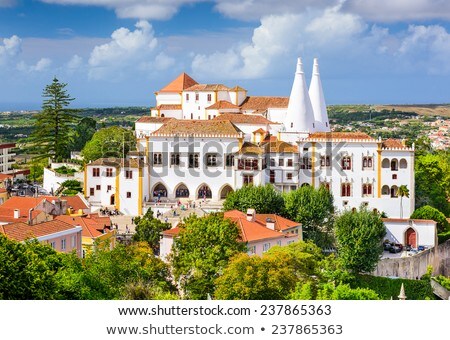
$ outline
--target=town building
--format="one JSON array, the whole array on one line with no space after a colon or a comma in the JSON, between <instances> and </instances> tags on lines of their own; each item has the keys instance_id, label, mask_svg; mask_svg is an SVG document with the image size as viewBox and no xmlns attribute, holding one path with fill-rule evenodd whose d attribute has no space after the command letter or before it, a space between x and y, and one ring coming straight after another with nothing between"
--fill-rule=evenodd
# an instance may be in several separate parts
<instances>
[{"instance_id":1,"label":"town building","mask_svg":"<svg viewBox=\"0 0 450 340\"><path fill-rule=\"evenodd\" d=\"M250 255L258 255L260 256L274 246L285 246L298 240L303 240L302 233L302 227L300 223L289 220L275 214L257 214L254 209L248 209L247 214L236 210L228 211L224 213L224 217L235 222L239 229L242 242L246 243L247 247L247 253ZM180 228L177 227L163 232L160 244L160 257L165 260L171 252L174 240L180 232Z\"/></svg>"},{"instance_id":2,"label":"town building","mask_svg":"<svg viewBox=\"0 0 450 340\"><path fill-rule=\"evenodd\" d=\"M0 144L0 173L7 173L12 172L13 168L13 164L15 164L15 160L14 158L15 154L12 150L16 147L16 143L8 143L6 144Z\"/></svg>"},{"instance_id":3,"label":"town building","mask_svg":"<svg viewBox=\"0 0 450 340\"><path fill-rule=\"evenodd\" d=\"M62 221L76 227L82 227L82 256L83 258L89 253L99 248L102 249L108 249L112 250L116 244L116 230L113 229L110 217L106 216L100 216L97 214L89 214L81 216L76 216L62 215L54 217L56 221Z\"/></svg>"},{"instance_id":4,"label":"town building","mask_svg":"<svg viewBox=\"0 0 450 340\"><path fill-rule=\"evenodd\" d=\"M433 248L437 243L437 223L432 220L406 219L386 218L382 218L387 230L386 239L390 242L405 245L409 245L413 248L417 248L421 246L428 248Z\"/></svg>"},{"instance_id":5,"label":"town building","mask_svg":"<svg viewBox=\"0 0 450 340\"><path fill-rule=\"evenodd\" d=\"M246 90L238 86L231 87L221 84L200 84L191 77L184 73L156 93L156 105L149 114L136 122L137 150L123 159L101 159L87 165L85 171L85 196L94 207L113 206L127 215L141 215L147 208L155 205L197 201L205 206L214 204L216 208L229 193L246 185L259 185L272 184L280 192L287 192L303 185L324 186L332 191L338 211L364 205L385 213L389 218L409 218L414 208L414 146L408 148L402 140L372 138L367 134L356 132L331 132L320 76L318 61L314 60L311 82L308 89L302 62L298 59L290 97L265 97L249 96ZM410 197L398 197L399 186L406 186Z\"/></svg>"},{"instance_id":6,"label":"town building","mask_svg":"<svg viewBox=\"0 0 450 340\"><path fill-rule=\"evenodd\" d=\"M36 239L40 243L49 245L58 252L67 253L75 252L79 258L82 256L81 237L82 228L78 226L74 226L70 224L60 221L48 221L32 225L26 224L28 223L19 222L6 225L0 225L0 234L2 234L8 238L20 242Z\"/></svg>"}]
</instances>

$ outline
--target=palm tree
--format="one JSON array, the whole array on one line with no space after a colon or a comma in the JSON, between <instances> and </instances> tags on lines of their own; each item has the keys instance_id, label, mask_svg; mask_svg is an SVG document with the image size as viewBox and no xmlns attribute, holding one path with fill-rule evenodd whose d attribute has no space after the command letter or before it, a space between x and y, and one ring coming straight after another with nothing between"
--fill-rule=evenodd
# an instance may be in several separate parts
<instances>
[{"instance_id":1,"label":"palm tree","mask_svg":"<svg viewBox=\"0 0 450 340\"><path fill-rule=\"evenodd\" d=\"M400 218L403 218L403 208L402 201L403 197L409 198L409 190L406 185L400 185L400 186L397 191L397 197L400 197Z\"/></svg>"}]
</instances>

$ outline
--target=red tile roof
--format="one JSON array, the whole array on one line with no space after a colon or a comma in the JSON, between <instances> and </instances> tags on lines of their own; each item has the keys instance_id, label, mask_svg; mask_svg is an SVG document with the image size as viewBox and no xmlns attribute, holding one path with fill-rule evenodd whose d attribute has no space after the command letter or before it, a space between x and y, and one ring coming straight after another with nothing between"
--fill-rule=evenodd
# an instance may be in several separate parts
<instances>
[{"instance_id":1,"label":"red tile roof","mask_svg":"<svg viewBox=\"0 0 450 340\"><path fill-rule=\"evenodd\" d=\"M0 226L0 233L4 234L8 238L18 241L24 241L28 239L37 238L44 236L49 235L63 231L69 230L75 227L65 222L59 221L48 221L50 222L45 222L34 225L29 225L25 223L14 223L6 225Z\"/></svg>"},{"instance_id":2,"label":"red tile roof","mask_svg":"<svg viewBox=\"0 0 450 340\"><path fill-rule=\"evenodd\" d=\"M388 139L382 142L382 147L385 148L392 148L401 149L405 149L408 148L404 145L403 144L401 140L395 139Z\"/></svg>"},{"instance_id":3,"label":"red tile roof","mask_svg":"<svg viewBox=\"0 0 450 340\"><path fill-rule=\"evenodd\" d=\"M382 221L385 222L391 222L400 223L402 222L407 223L411 220L415 222L413 223L435 223L437 222L433 220L419 219L413 219L389 218L382 218Z\"/></svg>"},{"instance_id":4,"label":"red tile roof","mask_svg":"<svg viewBox=\"0 0 450 340\"><path fill-rule=\"evenodd\" d=\"M186 73L182 73L174 80L159 91L160 92L181 92L186 89L198 83Z\"/></svg>"},{"instance_id":5,"label":"red tile roof","mask_svg":"<svg viewBox=\"0 0 450 340\"><path fill-rule=\"evenodd\" d=\"M111 231L111 222L110 217L100 217L96 214L92 214L79 217L72 217L67 215L63 215L55 217L55 220L62 221L69 224L73 226L82 226L82 236L86 237L95 238L104 234L103 229L107 232Z\"/></svg>"},{"instance_id":6,"label":"red tile roof","mask_svg":"<svg viewBox=\"0 0 450 340\"><path fill-rule=\"evenodd\" d=\"M15 208L4 207L2 206L4 205L0 206L0 222L7 223L24 222L28 222L29 214L29 209L19 209L19 218L14 218L14 212ZM38 210L33 210L31 215L32 219L35 219L39 214L43 213L42 211Z\"/></svg>"},{"instance_id":7,"label":"red tile roof","mask_svg":"<svg viewBox=\"0 0 450 340\"><path fill-rule=\"evenodd\" d=\"M220 100L208 107L206 107L207 110L212 109L239 109L239 106L236 105L228 101L222 100Z\"/></svg>"},{"instance_id":8,"label":"red tile roof","mask_svg":"<svg viewBox=\"0 0 450 340\"><path fill-rule=\"evenodd\" d=\"M230 88L222 84L196 84L184 90L187 91L228 91L231 89Z\"/></svg>"},{"instance_id":9,"label":"red tile roof","mask_svg":"<svg viewBox=\"0 0 450 340\"><path fill-rule=\"evenodd\" d=\"M137 121L137 122L142 123L164 123L174 118L164 117L159 117L141 116Z\"/></svg>"},{"instance_id":10,"label":"red tile roof","mask_svg":"<svg viewBox=\"0 0 450 340\"><path fill-rule=\"evenodd\" d=\"M314 132L309 135L307 139L311 140L314 139L340 140L368 140L377 141L368 135L368 134L360 132Z\"/></svg>"},{"instance_id":11,"label":"red tile roof","mask_svg":"<svg viewBox=\"0 0 450 340\"><path fill-rule=\"evenodd\" d=\"M1 205L0 208L18 209L28 212L29 209L34 208L38 205L44 200L46 200L49 202L60 200L67 200L67 208L71 207L76 210L83 209L89 209L79 196L66 196L62 197L50 196L28 197L13 196Z\"/></svg>"},{"instance_id":12,"label":"red tile roof","mask_svg":"<svg viewBox=\"0 0 450 340\"><path fill-rule=\"evenodd\" d=\"M241 105L241 110L266 110L270 108L287 108L289 103L289 97L279 97L257 96L248 96Z\"/></svg>"},{"instance_id":13,"label":"red tile roof","mask_svg":"<svg viewBox=\"0 0 450 340\"><path fill-rule=\"evenodd\" d=\"M228 120L235 124L243 124L260 125L275 124L279 124L273 122L262 116L258 115L243 114L229 113L224 113L219 115L213 119L217 121Z\"/></svg>"},{"instance_id":14,"label":"red tile roof","mask_svg":"<svg viewBox=\"0 0 450 340\"><path fill-rule=\"evenodd\" d=\"M301 225L301 224L273 214L256 214L255 222L247 221L247 215L237 210L235 210L224 212L224 217L231 220L237 224L240 229L240 232L243 242L252 242L267 239L271 239L283 237L292 237L291 235L283 234L282 231ZM180 228L177 227L163 232L163 235L170 237L177 236L180 232ZM276 230L273 230L266 227L266 218L270 218L275 221L275 226Z\"/></svg>"},{"instance_id":15,"label":"red tile roof","mask_svg":"<svg viewBox=\"0 0 450 340\"><path fill-rule=\"evenodd\" d=\"M0 173L0 181L6 181L4 180L10 179L12 180L14 176L11 174L6 174Z\"/></svg>"},{"instance_id":16,"label":"red tile roof","mask_svg":"<svg viewBox=\"0 0 450 340\"><path fill-rule=\"evenodd\" d=\"M276 140L272 140L268 143L270 147L270 152L273 153L298 153L298 146L287 143L288 142L279 141L275 139Z\"/></svg>"},{"instance_id":17,"label":"red tile roof","mask_svg":"<svg viewBox=\"0 0 450 340\"><path fill-rule=\"evenodd\" d=\"M171 120L151 134L154 136L200 136L198 135L207 136L226 136L239 137L241 132L234 124L227 120L223 121L209 120Z\"/></svg>"},{"instance_id":18,"label":"red tile roof","mask_svg":"<svg viewBox=\"0 0 450 340\"><path fill-rule=\"evenodd\" d=\"M14 143L7 143L3 144L0 144L0 149L11 148L17 147L16 146L16 144Z\"/></svg>"},{"instance_id":19,"label":"red tile roof","mask_svg":"<svg viewBox=\"0 0 450 340\"><path fill-rule=\"evenodd\" d=\"M182 109L182 105L180 104L162 104L152 109L163 110L180 110Z\"/></svg>"}]
</instances>

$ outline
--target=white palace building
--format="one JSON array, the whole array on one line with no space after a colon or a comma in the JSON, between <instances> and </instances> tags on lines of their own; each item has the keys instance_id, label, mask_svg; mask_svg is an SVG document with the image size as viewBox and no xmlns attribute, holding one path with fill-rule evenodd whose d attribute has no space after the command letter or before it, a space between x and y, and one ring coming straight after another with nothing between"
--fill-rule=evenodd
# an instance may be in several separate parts
<instances>
[{"instance_id":1,"label":"white palace building","mask_svg":"<svg viewBox=\"0 0 450 340\"><path fill-rule=\"evenodd\" d=\"M375 139L364 133L344 132L331 132L316 58L314 62L312 78L308 90L301 60L298 60L290 97L267 97L249 96L246 90L238 86L230 87L220 84L200 84L184 73L156 93L156 105L149 116L142 117L135 124L137 150L129 153L125 159L100 159L87 165L84 176L85 194L93 206L114 206L127 215L141 215L153 202L183 202L199 200L204 204L218 204L231 192L247 184L260 185L270 183L279 191L286 192L304 185L325 186L331 190L338 210L355 208L362 204L386 213L389 218L409 218L414 208L414 148L407 147L403 141ZM397 198L397 189L405 184L410 193L409 197Z\"/></svg>"}]
</instances>

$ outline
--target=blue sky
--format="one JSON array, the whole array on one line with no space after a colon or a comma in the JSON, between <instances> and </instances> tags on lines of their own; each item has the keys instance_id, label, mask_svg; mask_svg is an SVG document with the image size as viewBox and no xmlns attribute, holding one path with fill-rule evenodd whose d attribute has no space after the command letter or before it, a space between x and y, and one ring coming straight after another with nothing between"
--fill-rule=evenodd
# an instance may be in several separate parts
<instances>
[{"instance_id":1,"label":"blue sky","mask_svg":"<svg viewBox=\"0 0 450 340\"><path fill-rule=\"evenodd\" d=\"M303 57L307 78L311 75L312 59L318 56L326 99L329 104L360 103L448 103L450 76L450 2L437 0L144 0L0 0L0 110L40 108L42 88L55 76L67 83L70 94L76 98L74 107L147 106L154 105L154 93L184 70L200 83L221 83L246 87L250 95L289 96L297 56Z\"/></svg>"}]
</instances>

